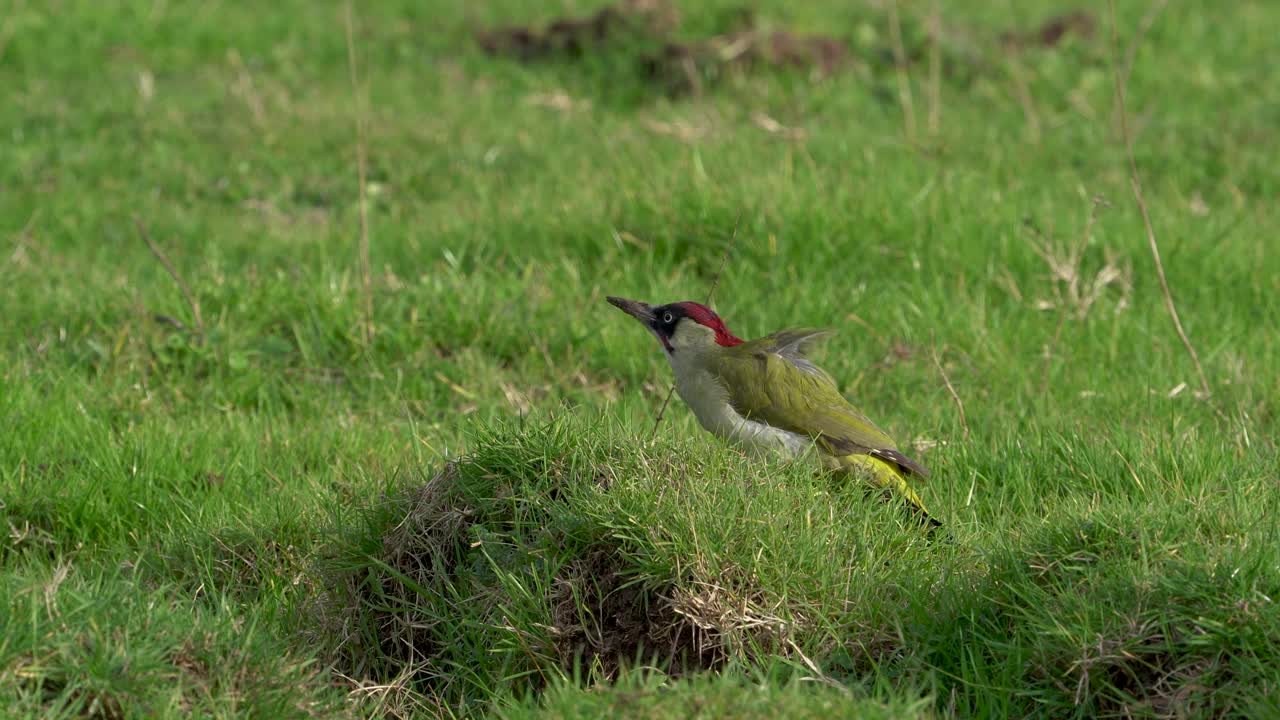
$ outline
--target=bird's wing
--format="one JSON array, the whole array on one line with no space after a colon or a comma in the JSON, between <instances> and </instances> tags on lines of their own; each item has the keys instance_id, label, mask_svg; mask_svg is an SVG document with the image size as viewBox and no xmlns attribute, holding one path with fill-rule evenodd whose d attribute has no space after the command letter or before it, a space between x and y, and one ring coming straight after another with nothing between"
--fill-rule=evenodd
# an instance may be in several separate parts
<instances>
[{"instance_id":1,"label":"bird's wing","mask_svg":"<svg viewBox=\"0 0 1280 720\"><path fill-rule=\"evenodd\" d=\"M784 331L724 349L715 368L728 391L730 404L740 415L785 430L814 437L829 454L836 455L865 454L891 462L906 472L927 477L928 471L896 449L892 438L846 400L831 377L808 358L807 351L815 341L830 334L827 330L798 329Z\"/></svg>"},{"instance_id":2,"label":"bird's wing","mask_svg":"<svg viewBox=\"0 0 1280 720\"><path fill-rule=\"evenodd\" d=\"M816 344L830 337L834 332L828 329L808 328L799 328L779 331L752 342L760 344L760 349L780 355L805 369L811 368L817 369L809 360L808 353Z\"/></svg>"}]
</instances>

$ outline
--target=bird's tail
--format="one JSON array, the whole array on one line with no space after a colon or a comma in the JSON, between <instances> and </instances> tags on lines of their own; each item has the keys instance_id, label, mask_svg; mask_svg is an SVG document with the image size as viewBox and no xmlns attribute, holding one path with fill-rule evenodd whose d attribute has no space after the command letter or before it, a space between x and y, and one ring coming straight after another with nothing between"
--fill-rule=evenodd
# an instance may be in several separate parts
<instances>
[{"instance_id":1,"label":"bird's tail","mask_svg":"<svg viewBox=\"0 0 1280 720\"><path fill-rule=\"evenodd\" d=\"M852 454L836 458L840 469L866 479L873 486L891 491L904 500L920 523L931 531L942 526L941 522L931 516L920 497L910 486L900 470L896 467L878 458L863 454Z\"/></svg>"}]
</instances>

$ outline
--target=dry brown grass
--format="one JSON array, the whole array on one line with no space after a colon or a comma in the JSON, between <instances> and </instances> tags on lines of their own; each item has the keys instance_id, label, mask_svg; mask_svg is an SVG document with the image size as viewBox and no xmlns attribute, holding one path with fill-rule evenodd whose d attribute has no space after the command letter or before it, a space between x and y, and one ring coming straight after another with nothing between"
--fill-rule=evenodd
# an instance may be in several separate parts
<instances>
[{"instance_id":1,"label":"dry brown grass","mask_svg":"<svg viewBox=\"0 0 1280 720\"><path fill-rule=\"evenodd\" d=\"M360 275L363 289L364 321L361 328L362 339L367 347L374 335L372 275L370 259L367 187L367 90L360 82L357 63L354 36L354 21L351 1L347 0L344 5L344 22L349 76L352 89L356 136L357 172L360 223L357 245Z\"/></svg>"},{"instance_id":2,"label":"dry brown grass","mask_svg":"<svg viewBox=\"0 0 1280 720\"><path fill-rule=\"evenodd\" d=\"M1127 156L1131 187L1142 217L1153 262L1160 285L1165 307L1177 334L1192 362L1199 378L1201 398L1208 398L1211 394L1210 385L1196 350L1182 325L1168 282L1147 204L1144 198L1140 176L1133 149L1133 143L1129 128L1125 91L1129 69L1121 70L1115 0L1109 0L1111 26L1112 58L1116 97L1122 138ZM1152 24L1159 10L1148 15ZM1145 33L1145 28L1133 42L1139 42ZM1130 49L1130 58L1136 55L1136 50Z\"/></svg>"},{"instance_id":3,"label":"dry brown grass","mask_svg":"<svg viewBox=\"0 0 1280 720\"><path fill-rule=\"evenodd\" d=\"M717 625L702 625L681 612L679 603L667 597L674 590L645 588L624 573L625 565L617 546L601 545L564 568L557 579L553 598L555 650L562 668L568 672L578 663L606 678L614 678L623 667L635 664L653 664L674 675L718 667L726 658Z\"/></svg>"},{"instance_id":4,"label":"dry brown grass","mask_svg":"<svg viewBox=\"0 0 1280 720\"><path fill-rule=\"evenodd\" d=\"M1049 276L1053 296L1036 300L1035 307L1039 310L1056 310L1077 320L1085 320L1097 302L1111 289L1121 293L1116 305L1117 311L1128 307L1132 290L1132 268L1122 260L1119 254L1108 248L1103 248L1104 260L1099 268L1085 268L1086 253L1099 212L1110 205L1105 198L1096 195L1091 202L1088 218L1080 235L1075 241L1062 241L1045 235L1034 227L1033 249L1044 261L1049 270Z\"/></svg>"}]
</instances>

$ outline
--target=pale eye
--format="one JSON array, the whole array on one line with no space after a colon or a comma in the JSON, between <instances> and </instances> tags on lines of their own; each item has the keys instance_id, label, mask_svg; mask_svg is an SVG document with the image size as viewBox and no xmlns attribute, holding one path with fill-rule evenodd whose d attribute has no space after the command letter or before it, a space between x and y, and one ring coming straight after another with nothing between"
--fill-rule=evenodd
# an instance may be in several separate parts
<instances>
[{"instance_id":1,"label":"pale eye","mask_svg":"<svg viewBox=\"0 0 1280 720\"><path fill-rule=\"evenodd\" d=\"M668 311L664 313L662 320L664 324L670 324L674 322L674 317L672 313Z\"/></svg>"}]
</instances>

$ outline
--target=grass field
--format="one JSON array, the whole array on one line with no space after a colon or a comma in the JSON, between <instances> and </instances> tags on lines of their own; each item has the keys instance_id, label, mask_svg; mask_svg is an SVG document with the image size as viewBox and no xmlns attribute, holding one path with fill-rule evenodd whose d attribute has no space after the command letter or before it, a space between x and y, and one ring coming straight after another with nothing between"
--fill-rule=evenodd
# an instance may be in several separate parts
<instances>
[{"instance_id":1,"label":"grass field","mask_svg":"<svg viewBox=\"0 0 1280 720\"><path fill-rule=\"evenodd\" d=\"M1280 408L1280 89L1273 72L1280 13L1270 2L1118 2L1119 65L1128 71L1127 126L1172 296L1211 393L1171 324L1125 157L1106 3L1086 4L1096 29L1014 49L997 39L1074 8L1058 1L902 3L887 2L755 1L761 27L833 35L850 54L828 77L809 68L694 69L648 77L640 60L665 41L648 31L531 62L481 52L474 31L592 13L597 2L356 2L349 39L341 3L8 2L0 18L0 531L0 703L4 717L709 717L1280 717L1280 553L1277 544ZM798 466L753 464L704 434L678 398L652 432L671 374L653 339L603 300L608 293L658 302L704 299L738 227L713 305L744 338L799 324L839 330L818 358L858 403L934 471L921 493L956 541L930 544L896 508ZM683 3L661 32L686 43L731 29L737 0Z\"/></svg>"}]
</instances>

